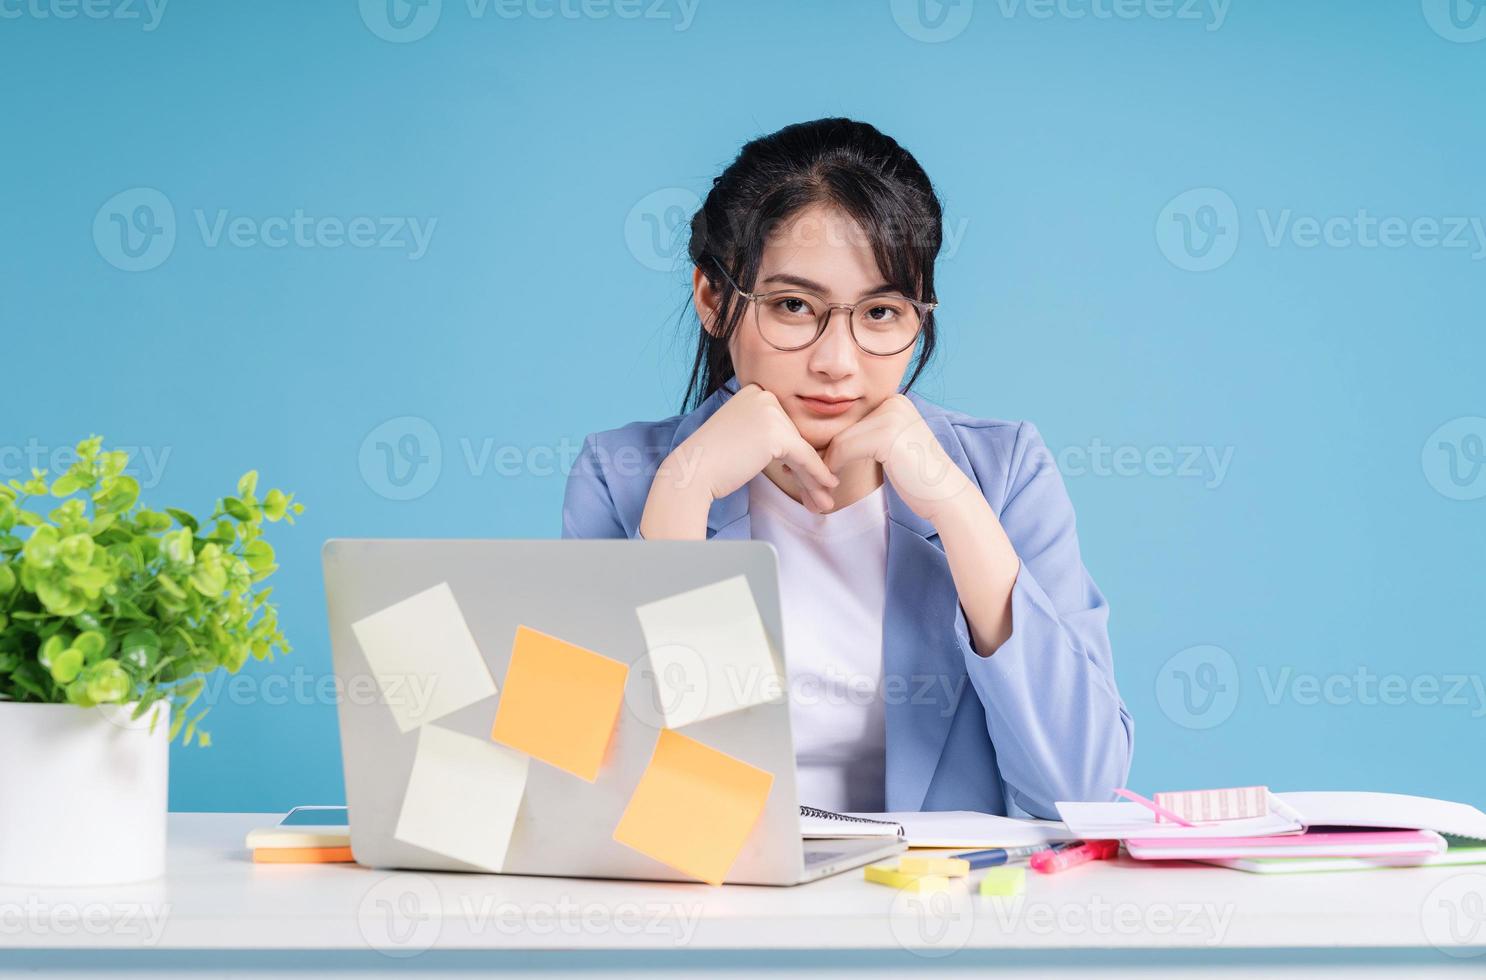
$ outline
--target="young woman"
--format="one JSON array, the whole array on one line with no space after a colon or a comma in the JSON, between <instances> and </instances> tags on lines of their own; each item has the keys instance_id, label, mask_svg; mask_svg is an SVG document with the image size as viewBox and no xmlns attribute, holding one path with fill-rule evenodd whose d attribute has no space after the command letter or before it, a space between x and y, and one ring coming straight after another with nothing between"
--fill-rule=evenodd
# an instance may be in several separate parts
<instances>
[{"instance_id":1,"label":"young woman","mask_svg":"<svg viewBox=\"0 0 1486 980\"><path fill-rule=\"evenodd\" d=\"M1108 604L1081 562L1073 509L1050 454L1032 423L975 418L937 406L908 391L935 348L934 264L943 239L941 207L926 173L904 148L871 126L842 118L793 125L748 143L718 179L691 223L690 257L699 342L682 414L591 434L568 481L563 516L564 538L766 539L778 549L786 660L801 803L846 810L967 810L1054 818L1057 800L1106 800L1126 781L1134 725L1117 691L1106 627Z\"/></svg>"}]
</instances>

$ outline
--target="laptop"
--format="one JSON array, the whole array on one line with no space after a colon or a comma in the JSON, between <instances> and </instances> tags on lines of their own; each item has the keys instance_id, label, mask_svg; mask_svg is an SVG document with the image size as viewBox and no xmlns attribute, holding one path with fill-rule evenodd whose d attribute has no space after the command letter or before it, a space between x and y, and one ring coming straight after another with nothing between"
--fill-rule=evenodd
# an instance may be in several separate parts
<instances>
[{"instance_id":1,"label":"laptop","mask_svg":"<svg viewBox=\"0 0 1486 980\"><path fill-rule=\"evenodd\" d=\"M358 863L372 867L453 871L486 871L395 837L419 733L401 731L358 643L352 624L420 592L447 584L497 687L503 682L517 625L525 625L629 665L622 709L594 783L533 758L501 871L508 874L678 881L696 880L614 840L613 831L655 747L662 722L652 705L655 691L635 606L741 575L745 576L780 667L786 662L778 591L777 552L763 541L498 540L394 540L340 539L327 541L322 553L333 658L352 852ZM774 775L762 813L725 878L728 883L793 886L900 854L908 845L896 838L802 840L786 685L781 684L777 699L685 725L681 733ZM488 740L498 694L437 718L438 727Z\"/></svg>"}]
</instances>

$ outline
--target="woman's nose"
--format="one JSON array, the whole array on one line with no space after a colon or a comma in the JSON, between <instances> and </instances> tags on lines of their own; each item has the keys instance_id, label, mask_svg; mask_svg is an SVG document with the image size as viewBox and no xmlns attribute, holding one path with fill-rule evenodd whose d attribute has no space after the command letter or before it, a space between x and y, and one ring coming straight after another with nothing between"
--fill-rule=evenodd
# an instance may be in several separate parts
<instances>
[{"instance_id":1,"label":"woman's nose","mask_svg":"<svg viewBox=\"0 0 1486 980\"><path fill-rule=\"evenodd\" d=\"M814 371L835 378L848 376L856 370L859 350L851 333L850 311L832 308L829 312L826 328L823 334L811 348L810 368Z\"/></svg>"}]
</instances>

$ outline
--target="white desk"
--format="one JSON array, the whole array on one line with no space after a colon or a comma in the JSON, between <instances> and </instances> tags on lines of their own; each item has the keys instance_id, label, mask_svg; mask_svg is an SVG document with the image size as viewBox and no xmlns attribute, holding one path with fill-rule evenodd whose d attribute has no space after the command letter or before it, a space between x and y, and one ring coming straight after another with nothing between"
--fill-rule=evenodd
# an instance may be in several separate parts
<instances>
[{"instance_id":1,"label":"white desk","mask_svg":"<svg viewBox=\"0 0 1486 980\"><path fill-rule=\"evenodd\" d=\"M105 966L133 967L153 974L266 971L278 977L343 971L436 973L649 974L719 967L731 973L818 968L852 974L926 969L1047 975L1097 966L1105 973L1191 972L1200 965L1293 972L1298 965L1342 974L1438 971L1486 973L1486 867L1392 870L1297 876L1261 876L1192 864L1152 867L1128 859L1095 863L1054 876L1032 875L1021 899L989 899L964 891L922 899L863 881L859 870L795 888L777 888L378 871L351 865L254 865L241 844L248 829L276 822L268 814L172 814L168 874L158 882L93 890L47 890L0 886L0 969L33 969L45 975L92 975Z\"/></svg>"}]
</instances>

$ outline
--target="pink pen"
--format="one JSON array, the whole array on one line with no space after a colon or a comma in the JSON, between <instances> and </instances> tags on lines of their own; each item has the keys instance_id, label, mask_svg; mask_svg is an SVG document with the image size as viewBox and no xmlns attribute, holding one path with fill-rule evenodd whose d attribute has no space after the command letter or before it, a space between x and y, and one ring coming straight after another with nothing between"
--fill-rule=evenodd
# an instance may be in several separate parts
<instances>
[{"instance_id":1,"label":"pink pen","mask_svg":"<svg viewBox=\"0 0 1486 980\"><path fill-rule=\"evenodd\" d=\"M1118 840L1095 840L1062 847L1055 845L1053 849L1033 854L1029 861L1032 870L1046 874L1055 873L1093 860L1112 859L1118 855L1119 845Z\"/></svg>"}]
</instances>

